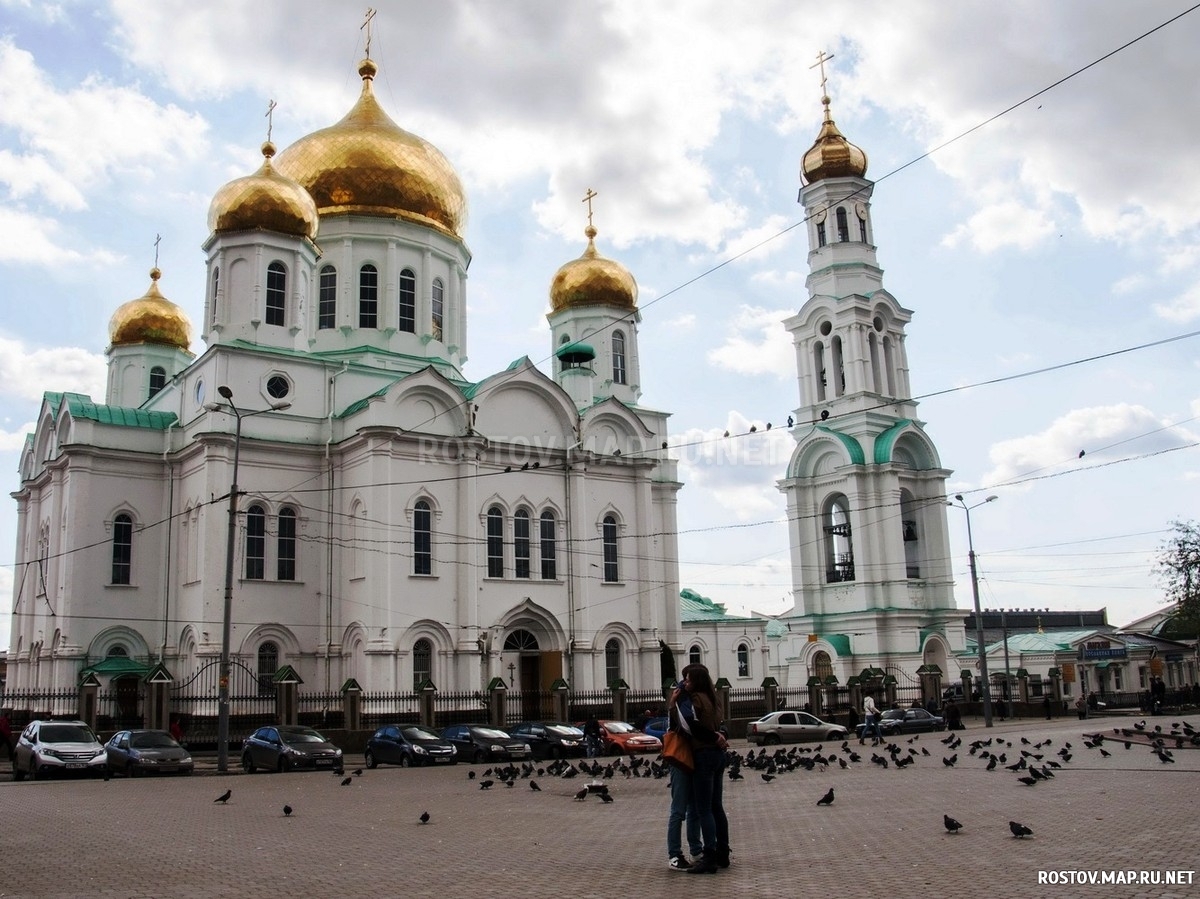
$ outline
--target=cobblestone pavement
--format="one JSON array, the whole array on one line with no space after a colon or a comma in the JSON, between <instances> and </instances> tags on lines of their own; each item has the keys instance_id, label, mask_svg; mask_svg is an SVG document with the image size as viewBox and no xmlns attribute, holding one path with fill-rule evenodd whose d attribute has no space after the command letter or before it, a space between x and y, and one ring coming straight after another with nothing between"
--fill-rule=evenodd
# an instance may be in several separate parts
<instances>
[{"instance_id":1,"label":"cobblestone pavement","mask_svg":"<svg viewBox=\"0 0 1200 899\"><path fill-rule=\"evenodd\" d=\"M195 776L191 778L0 783L3 857L0 897L238 897L264 893L288 896L569 896L665 895L963 897L1200 897L1200 749L1174 749L1174 763L1164 763L1145 745L1105 742L1109 758L1084 747L1081 735L1132 723L1132 719L1071 720L1002 722L989 731L969 720L954 768L944 765L946 734L926 734L900 747L918 751L914 765L901 769L870 764L871 746L850 745L864 760L847 768L785 771L769 784L747 769L743 781L726 783L725 802L732 826L733 865L715 876L691 877L666 868L667 780L613 778L610 804L572 798L589 778L534 777L543 790L532 791L527 781L480 791L481 766L369 770L345 787L330 773ZM1035 751L1064 765L1052 780L1028 788L1002 767L988 773L969 741L1003 738L1009 763L1033 748L1020 737L1052 743ZM1038 872L1195 872L1192 884L1039 885ZM1018 841L1008 832L1010 819L1029 825L1035 835ZM954 836L941 826L944 812L964 823ZM831 786L837 795L832 807L816 807L816 800ZM1074 757L1066 764L1054 753L1070 741ZM233 791L227 806L212 802L225 788ZM1171 716L1149 721L1169 728ZM432 816L427 826L417 820L424 810ZM846 757L839 746L822 748Z\"/></svg>"}]
</instances>

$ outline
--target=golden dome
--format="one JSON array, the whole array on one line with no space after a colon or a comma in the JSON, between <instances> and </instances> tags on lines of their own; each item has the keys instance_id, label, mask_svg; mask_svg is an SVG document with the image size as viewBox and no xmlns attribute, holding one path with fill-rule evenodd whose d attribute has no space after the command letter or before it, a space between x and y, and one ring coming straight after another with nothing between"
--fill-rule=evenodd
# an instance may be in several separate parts
<instances>
[{"instance_id":1,"label":"golden dome","mask_svg":"<svg viewBox=\"0 0 1200 899\"><path fill-rule=\"evenodd\" d=\"M275 154L275 146L269 141L262 145L263 164L255 174L233 180L219 189L211 202L208 217L208 224L210 232L226 232L258 229L315 239L318 230L319 218L314 200L298 183L278 173L272 166L271 159Z\"/></svg>"},{"instance_id":2,"label":"golden dome","mask_svg":"<svg viewBox=\"0 0 1200 899\"><path fill-rule=\"evenodd\" d=\"M821 98L824 109L824 122L815 142L802 158L801 173L807 184L832 177L863 177L867 169L867 156L863 150L849 142L836 126L830 114L830 98L826 95Z\"/></svg>"},{"instance_id":3,"label":"golden dome","mask_svg":"<svg viewBox=\"0 0 1200 899\"><path fill-rule=\"evenodd\" d=\"M460 180L445 156L429 142L400 128L379 106L371 87L377 66L368 58L357 69L364 82L358 102L339 123L302 138L281 153L276 163L279 172L297 181L311 194L321 215L356 214L399 218L432 227L460 239L466 222L466 200Z\"/></svg>"},{"instance_id":4,"label":"golden dome","mask_svg":"<svg viewBox=\"0 0 1200 899\"><path fill-rule=\"evenodd\" d=\"M181 308L162 295L157 284L161 271L156 267L150 270L151 284L144 296L127 302L120 306L112 316L109 327L110 345L114 347L144 343L168 345L187 350L191 343L190 323Z\"/></svg>"},{"instance_id":5,"label":"golden dome","mask_svg":"<svg viewBox=\"0 0 1200 899\"><path fill-rule=\"evenodd\" d=\"M550 286L551 310L556 312L569 307L599 305L607 305L631 310L636 308L637 286L632 274L620 263L600 256L594 247L595 228L589 225L585 231L589 243L582 256L563 265L556 274Z\"/></svg>"}]
</instances>

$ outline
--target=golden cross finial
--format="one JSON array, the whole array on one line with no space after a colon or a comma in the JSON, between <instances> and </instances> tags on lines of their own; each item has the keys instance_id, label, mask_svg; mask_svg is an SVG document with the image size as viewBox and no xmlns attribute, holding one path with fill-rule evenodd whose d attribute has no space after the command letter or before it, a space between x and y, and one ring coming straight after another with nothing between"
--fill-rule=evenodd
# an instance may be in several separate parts
<instances>
[{"instance_id":1,"label":"golden cross finial","mask_svg":"<svg viewBox=\"0 0 1200 899\"><path fill-rule=\"evenodd\" d=\"M826 95L826 88L827 80L824 67L825 62L834 58L834 54L828 54L822 49L817 55L817 62L808 68L820 68L821 83L822 96Z\"/></svg>"},{"instance_id":2,"label":"golden cross finial","mask_svg":"<svg viewBox=\"0 0 1200 899\"><path fill-rule=\"evenodd\" d=\"M371 22L376 14L376 9L368 7L363 25L360 26L360 30L365 29L366 33L365 46L365 56L370 59L371 29Z\"/></svg>"},{"instance_id":3,"label":"golden cross finial","mask_svg":"<svg viewBox=\"0 0 1200 899\"><path fill-rule=\"evenodd\" d=\"M582 202L586 202L588 205L588 227L592 228L592 218L593 214L592 203L592 199L599 195L592 188L588 188L585 196Z\"/></svg>"},{"instance_id":4,"label":"golden cross finial","mask_svg":"<svg viewBox=\"0 0 1200 899\"><path fill-rule=\"evenodd\" d=\"M156 233L156 237L154 242L155 250L155 256L154 267L157 268L159 260L159 245L161 241L161 235Z\"/></svg>"},{"instance_id":5,"label":"golden cross finial","mask_svg":"<svg viewBox=\"0 0 1200 899\"><path fill-rule=\"evenodd\" d=\"M267 141L270 142L273 123L273 111L278 104L272 98L269 102L268 108L264 116L268 118Z\"/></svg>"}]
</instances>

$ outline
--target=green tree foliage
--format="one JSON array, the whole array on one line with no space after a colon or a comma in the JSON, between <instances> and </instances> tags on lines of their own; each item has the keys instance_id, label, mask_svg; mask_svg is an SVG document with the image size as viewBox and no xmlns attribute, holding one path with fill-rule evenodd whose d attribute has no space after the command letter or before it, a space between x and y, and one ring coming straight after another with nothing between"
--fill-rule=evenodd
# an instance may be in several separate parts
<instances>
[{"instance_id":1,"label":"green tree foliage","mask_svg":"<svg viewBox=\"0 0 1200 899\"><path fill-rule=\"evenodd\" d=\"M1173 533L1161 545L1156 561L1155 572L1163 585L1166 599L1177 607L1182 618L1193 620L1200 619L1200 526L1194 521L1173 521Z\"/></svg>"}]
</instances>

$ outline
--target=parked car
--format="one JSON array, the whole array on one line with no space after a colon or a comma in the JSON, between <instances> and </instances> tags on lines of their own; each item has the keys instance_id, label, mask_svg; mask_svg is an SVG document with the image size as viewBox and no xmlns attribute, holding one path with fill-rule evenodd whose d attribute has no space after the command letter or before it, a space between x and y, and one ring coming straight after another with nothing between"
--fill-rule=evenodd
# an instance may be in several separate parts
<instances>
[{"instance_id":1,"label":"parked car","mask_svg":"<svg viewBox=\"0 0 1200 899\"><path fill-rule=\"evenodd\" d=\"M168 732L160 730L128 730L115 733L105 746L108 767L110 771L124 774L131 777L151 773L191 775L194 770L194 762L191 756Z\"/></svg>"},{"instance_id":2,"label":"parked car","mask_svg":"<svg viewBox=\"0 0 1200 899\"><path fill-rule=\"evenodd\" d=\"M845 740L849 735L848 730L843 726L824 721L806 712L785 710L770 713L749 725L747 731L747 740L759 745L792 742Z\"/></svg>"},{"instance_id":3,"label":"parked car","mask_svg":"<svg viewBox=\"0 0 1200 899\"><path fill-rule=\"evenodd\" d=\"M339 773L343 771L343 752L314 729L302 726L262 726L244 741L241 756L242 768L247 773L253 773L260 769L283 772L301 768L332 770Z\"/></svg>"},{"instance_id":4,"label":"parked car","mask_svg":"<svg viewBox=\"0 0 1200 899\"><path fill-rule=\"evenodd\" d=\"M437 764L456 764L457 752L453 744L441 737L437 732L420 725L395 725L380 727L368 741L364 752L366 767L372 770L382 763L396 764L404 767Z\"/></svg>"},{"instance_id":5,"label":"parked car","mask_svg":"<svg viewBox=\"0 0 1200 899\"><path fill-rule=\"evenodd\" d=\"M662 743L659 738L639 731L629 722L610 720L600 720L600 724L605 753L611 755L662 752Z\"/></svg>"},{"instance_id":6,"label":"parked car","mask_svg":"<svg viewBox=\"0 0 1200 899\"><path fill-rule=\"evenodd\" d=\"M542 759L558 759L570 757L583 757L586 748L583 731L573 725L560 722L523 722L510 729L510 735L529 744L535 758Z\"/></svg>"},{"instance_id":7,"label":"parked car","mask_svg":"<svg viewBox=\"0 0 1200 899\"><path fill-rule=\"evenodd\" d=\"M880 719L880 730L885 736L921 732L943 731L947 727L944 717L933 715L924 709L911 708L909 709L890 709L883 712ZM865 729L865 725L859 724L856 732L861 739Z\"/></svg>"},{"instance_id":8,"label":"parked car","mask_svg":"<svg viewBox=\"0 0 1200 899\"><path fill-rule=\"evenodd\" d=\"M477 763L499 761L527 760L532 758L532 749L529 744L513 737L503 730L485 725L452 725L442 731L441 737L454 745L460 759L468 759Z\"/></svg>"},{"instance_id":9,"label":"parked car","mask_svg":"<svg viewBox=\"0 0 1200 899\"><path fill-rule=\"evenodd\" d=\"M657 717L649 720L643 728L644 732L661 740L669 726L669 717Z\"/></svg>"},{"instance_id":10,"label":"parked car","mask_svg":"<svg viewBox=\"0 0 1200 899\"><path fill-rule=\"evenodd\" d=\"M54 774L66 773L103 776L107 770L105 747L99 741L89 725L82 721L74 720L60 721L34 720L22 732L13 750L12 760L13 780L21 781L27 775L36 780Z\"/></svg>"}]
</instances>

